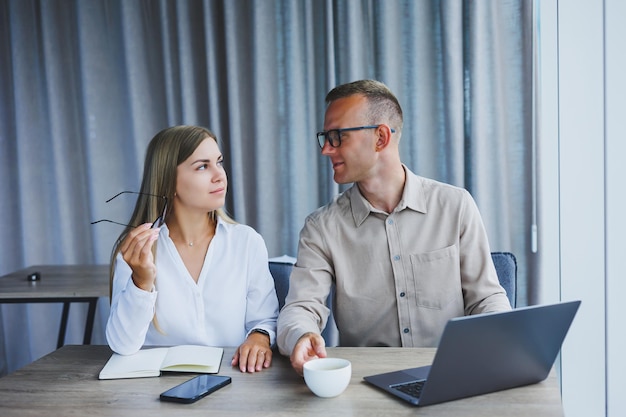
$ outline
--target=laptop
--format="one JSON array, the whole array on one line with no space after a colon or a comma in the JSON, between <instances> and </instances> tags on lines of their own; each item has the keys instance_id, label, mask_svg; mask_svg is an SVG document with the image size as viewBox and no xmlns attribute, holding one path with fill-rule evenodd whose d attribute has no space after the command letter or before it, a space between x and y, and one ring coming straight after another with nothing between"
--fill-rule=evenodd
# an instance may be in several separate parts
<instances>
[{"instance_id":1,"label":"laptop","mask_svg":"<svg viewBox=\"0 0 626 417\"><path fill-rule=\"evenodd\" d=\"M554 304L523 307L504 312L479 314L450 319L446 325L433 361L431 365L364 377L365 381L414 405L424 406L540 382L548 376L580 304L580 300Z\"/></svg>"}]
</instances>

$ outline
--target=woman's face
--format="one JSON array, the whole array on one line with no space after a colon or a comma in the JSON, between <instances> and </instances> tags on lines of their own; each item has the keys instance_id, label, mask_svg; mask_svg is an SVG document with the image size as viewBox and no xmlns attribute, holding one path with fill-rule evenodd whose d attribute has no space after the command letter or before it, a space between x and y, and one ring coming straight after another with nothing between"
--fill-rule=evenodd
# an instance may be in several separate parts
<instances>
[{"instance_id":1,"label":"woman's face","mask_svg":"<svg viewBox=\"0 0 626 417\"><path fill-rule=\"evenodd\" d=\"M177 166L176 197L174 203L184 209L201 211L205 213L215 210L224 206L227 189L227 177L223 167L223 157L216 142L213 138L208 137L203 140L190 157Z\"/></svg>"}]
</instances>

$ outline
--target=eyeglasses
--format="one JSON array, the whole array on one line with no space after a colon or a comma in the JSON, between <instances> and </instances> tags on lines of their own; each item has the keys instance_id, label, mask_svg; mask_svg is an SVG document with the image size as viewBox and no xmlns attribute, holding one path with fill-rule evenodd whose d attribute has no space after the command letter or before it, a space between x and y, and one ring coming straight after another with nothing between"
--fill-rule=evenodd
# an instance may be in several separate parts
<instances>
[{"instance_id":1,"label":"eyeglasses","mask_svg":"<svg viewBox=\"0 0 626 417\"><path fill-rule=\"evenodd\" d=\"M327 140L331 147L336 148L341 145L341 136L343 132L350 131L354 131L368 129L376 129L382 125L370 125L366 126L337 129L333 129L326 131L322 131L317 133L317 138L320 148L323 148ZM395 129L391 128L391 133L395 133Z\"/></svg>"},{"instance_id":2,"label":"eyeglasses","mask_svg":"<svg viewBox=\"0 0 626 417\"><path fill-rule=\"evenodd\" d=\"M157 228L163 225L165 218L167 210L167 198L162 195L157 195L146 193L130 191L122 191L109 199L105 201L107 203L111 201L117 197L123 194L128 194L126 193L141 195L149 196L161 198L164 200L164 204L163 209L160 216L153 222L152 228ZM107 222L117 224L122 226L131 227L136 227L139 225L130 225L106 219L102 219L90 223L93 224L91 225L102 222Z\"/></svg>"}]
</instances>

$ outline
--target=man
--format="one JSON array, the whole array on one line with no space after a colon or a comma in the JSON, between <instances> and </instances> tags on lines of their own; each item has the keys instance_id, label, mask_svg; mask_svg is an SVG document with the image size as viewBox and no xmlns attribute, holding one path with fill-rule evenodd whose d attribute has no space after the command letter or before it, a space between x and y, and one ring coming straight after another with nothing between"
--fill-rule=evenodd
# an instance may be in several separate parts
<instances>
[{"instance_id":1,"label":"man","mask_svg":"<svg viewBox=\"0 0 626 417\"><path fill-rule=\"evenodd\" d=\"M487 236L475 202L466 190L417 176L400 161L399 145L403 124L402 110L396 97L382 82L362 80L336 87L328 93L323 132L317 133L322 153L330 158L336 183L354 185L331 202L308 216L301 232L297 260L290 278L290 289L278 321L278 345L281 353L291 357L292 366L300 375L305 361L326 356L325 343L320 333L330 315L325 303L333 284L335 288L333 308L341 346L437 346L446 321L458 316L511 309L505 290L500 286L491 257Z\"/></svg>"}]
</instances>

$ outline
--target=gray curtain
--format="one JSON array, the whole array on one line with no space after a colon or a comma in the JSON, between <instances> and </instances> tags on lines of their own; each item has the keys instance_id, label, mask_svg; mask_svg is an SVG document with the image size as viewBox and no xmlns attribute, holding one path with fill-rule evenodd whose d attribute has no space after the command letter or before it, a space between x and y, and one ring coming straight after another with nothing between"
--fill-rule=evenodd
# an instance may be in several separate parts
<instances>
[{"instance_id":1,"label":"gray curtain","mask_svg":"<svg viewBox=\"0 0 626 417\"><path fill-rule=\"evenodd\" d=\"M253 226L265 238L270 256L295 255L299 230L306 215L344 189L333 184L330 165L319 153L314 133L322 128L325 93L337 84L363 78L376 78L388 84L398 97L405 111L405 125L401 145L402 159L415 173L468 188L481 209L493 250L514 251L520 264L518 306L531 302L527 292L535 260L529 249L530 212L532 39L531 2L523 0L462 1L406 0L128 0L0 0L0 229L0 275L36 264L107 264L113 242L121 230L112 224L89 225L101 217L126 222L134 205L133 197L104 201L121 190L138 190L147 143L158 130L174 124L198 124L212 129L220 139L230 183L227 209L238 221ZM0 373L7 373L55 349L61 305L1 305ZM67 343L81 343L86 307L74 305L71 311ZM106 343L103 330L108 312L108 299L100 300L93 343Z\"/></svg>"}]
</instances>

